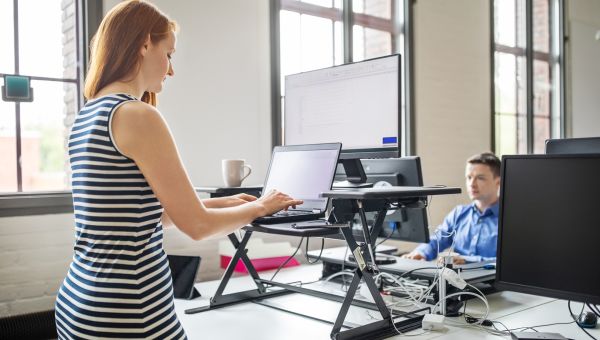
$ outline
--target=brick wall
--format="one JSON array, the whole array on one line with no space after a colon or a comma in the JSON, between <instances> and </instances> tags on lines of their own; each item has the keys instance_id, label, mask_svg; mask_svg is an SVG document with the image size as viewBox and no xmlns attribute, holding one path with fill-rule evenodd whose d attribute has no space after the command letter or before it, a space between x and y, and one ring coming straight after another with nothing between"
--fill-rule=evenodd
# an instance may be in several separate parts
<instances>
[{"instance_id":1,"label":"brick wall","mask_svg":"<svg viewBox=\"0 0 600 340\"><path fill-rule=\"evenodd\" d=\"M76 35L76 31L75 0L64 0L61 2L62 14L62 32L63 36L62 40L63 46L63 77L68 78L76 78L78 70ZM65 153L70 130L78 110L77 101L77 88L69 83L65 83L64 88L64 95L65 109L63 123L65 127L64 132L64 137ZM65 164L65 171L67 172L66 181L69 181L70 168L67 161Z\"/></svg>"},{"instance_id":2,"label":"brick wall","mask_svg":"<svg viewBox=\"0 0 600 340\"><path fill-rule=\"evenodd\" d=\"M418 0L414 6L414 91L415 97L416 155L420 155L425 185L441 184L463 188L463 194L433 197L429 209L430 215L429 222L432 230L443 221L444 216L457 205L470 202L464 190L464 172L466 159L471 155L491 149L491 98L490 87L492 83L490 72L490 25L489 10L490 2L465 0L446 1L442 0Z\"/></svg>"},{"instance_id":3,"label":"brick wall","mask_svg":"<svg viewBox=\"0 0 600 340\"><path fill-rule=\"evenodd\" d=\"M0 317L22 314L37 311L53 309L56 292L65 276L72 256L72 248L74 237L72 214L47 215L0 218Z\"/></svg>"},{"instance_id":4,"label":"brick wall","mask_svg":"<svg viewBox=\"0 0 600 340\"><path fill-rule=\"evenodd\" d=\"M53 309L57 292L67 272L72 258L74 237L73 214L56 214L50 215L11 217L0 218L0 317ZM219 265L218 244L224 237L201 241L194 241L175 228L165 230L165 250L168 254L189 255L200 255L202 259L197 281L202 281L219 279L223 272ZM271 242L288 241L295 247L299 243L299 238L256 233L253 237L263 239L265 243ZM321 241L317 239L310 242L310 249L320 249ZM328 240L326 246L340 246L342 241ZM296 258L303 262L303 255Z\"/></svg>"}]
</instances>

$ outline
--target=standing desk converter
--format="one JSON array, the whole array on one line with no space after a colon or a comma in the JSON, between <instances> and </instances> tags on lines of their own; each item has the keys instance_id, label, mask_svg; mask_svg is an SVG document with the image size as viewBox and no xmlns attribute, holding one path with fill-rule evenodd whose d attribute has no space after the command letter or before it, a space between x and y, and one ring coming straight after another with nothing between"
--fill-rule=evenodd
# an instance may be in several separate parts
<instances>
[{"instance_id":1,"label":"standing desk converter","mask_svg":"<svg viewBox=\"0 0 600 340\"><path fill-rule=\"evenodd\" d=\"M195 187L195 191L201 193L208 193L211 198L223 197L237 194L244 193L259 197L262 190L262 185L254 185L256 186L234 187L223 187L213 186L199 187Z\"/></svg>"},{"instance_id":2,"label":"standing desk converter","mask_svg":"<svg viewBox=\"0 0 600 340\"><path fill-rule=\"evenodd\" d=\"M375 245L376 237L381 230L387 211L394 208L399 204L416 204L420 202L426 204L428 196L439 195L457 194L461 192L461 188L441 187L384 187L326 191L321 196L333 199L333 216L335 225L345 225L345 227L317 227L309 229L293 229L291 223L277 224L254 224L244 227L245 233L240 241L234 232L228 235L236 251L223 275L219 286L208 306L185 310L186 315L225 307L239 303L253 301L296 292L343 303L335 321L330 335L332 339L381 339L397 334L397 331L405 332L420 327L423 315L419 315L429 308L408 312L395 311L393 316L380 295L373 277L379 270L368 254ZM328 237L345 239L351 252L363 260L357 267L345 296L341 296L268 280L260 278L247 255L246 245L254 232L304 237ZM257 288L255 289L224 295L224 291L236 265L240 260L244 263ZM378 311L383 318L358 327L342 330L346 316L351 305ZM375 303L353 299L361 279L366 284ZM359 214L363 230L363 242L359 245L350 226L356 214ZM376 212L374 225L370 229L367 223L366 212ZM222 196L228 194L213 188L210 192L218 193ZM403 320L396 321L397 317Z\"/></svg>"}]
</instances>

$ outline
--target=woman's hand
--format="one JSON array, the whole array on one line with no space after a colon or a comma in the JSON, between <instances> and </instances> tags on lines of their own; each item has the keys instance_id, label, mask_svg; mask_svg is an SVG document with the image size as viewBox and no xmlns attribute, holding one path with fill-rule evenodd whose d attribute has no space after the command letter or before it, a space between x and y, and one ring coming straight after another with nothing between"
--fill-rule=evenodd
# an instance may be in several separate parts
<instances>
[{"instance_id":1,"label":"woman's hand","mask_svg":"<svg viewBox=\"0 0 600 340\"><path fill-rule=\"evenodd\" d=\"M276 190L272 190L265 195L261 196L256 202L258 204L262 206L263 210L261 216L270 215L277 212L281 210L286 210L290 207L294 208L298 205L304 204L302 200L295 199L286 194L283 193Z\"/></svg>"}]
</instances>

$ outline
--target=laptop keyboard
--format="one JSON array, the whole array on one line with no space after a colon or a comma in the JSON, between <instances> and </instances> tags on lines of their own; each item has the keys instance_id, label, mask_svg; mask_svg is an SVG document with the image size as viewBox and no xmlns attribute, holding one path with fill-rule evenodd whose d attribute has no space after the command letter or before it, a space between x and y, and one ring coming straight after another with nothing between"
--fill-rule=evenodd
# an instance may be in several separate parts
<instances>
[{"instance_id":1,"label":"laptop keyboard","mask_svg":"<svg viewBox=\"0 0 600 340\"><path fill-rule=\"evenodd\" d=\"M281 211L274 214L258 218L253 222L258 223L272 224L275 223L284 223L291 222L304 221L321 218L325 214L321 213L316 213L312 211L302 210L291 210L289 211Z\"/></svg>"},{"instance_id":2,"label":"laptop keyboard","mask_svg":"<svg viewBox=\"0 0 600 340\"><path fill-rule=\"evenodd\" d=\"M283 216L296 216L300 215L313 214L313 212L312 211L300 210L293 210L283 211L283 210L271 215L276 217Z\"/></svg>"}]
</instances>

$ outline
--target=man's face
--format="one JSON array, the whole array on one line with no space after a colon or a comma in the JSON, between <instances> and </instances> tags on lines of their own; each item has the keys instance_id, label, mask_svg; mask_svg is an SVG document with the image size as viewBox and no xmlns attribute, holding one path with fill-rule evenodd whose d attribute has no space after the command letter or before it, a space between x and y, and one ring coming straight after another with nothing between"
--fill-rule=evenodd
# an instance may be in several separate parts
<instances>
[{"instance_id":1,"label":"man's face","mask_svg":"<svg viewBox=\"0 0 600 340\"><path fill-rule=\"evenodd\" d=\"M466 166L466 186L469 197L472 200L477 200L486 203L493 203L498 197L498 193L500 182L500 177L495 177L490 167L483 164L472 164L468 163Z\"/></svg>"}]
</instances>

